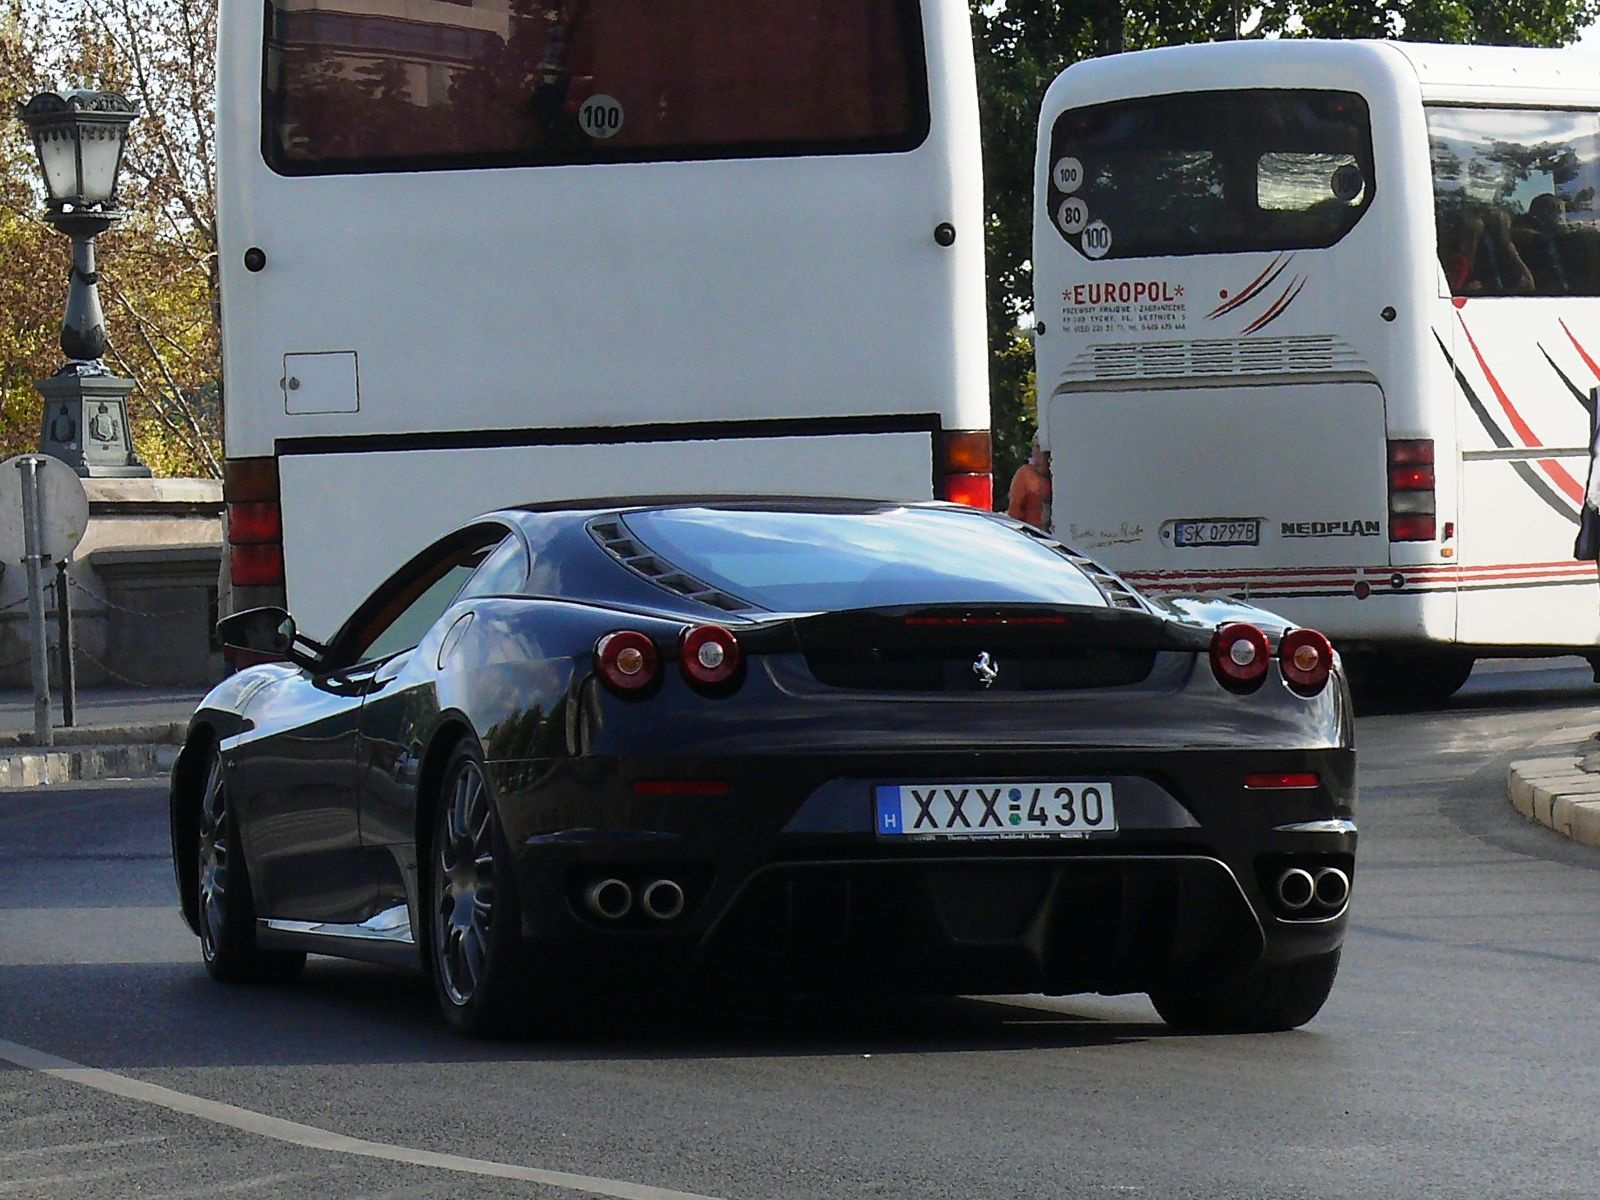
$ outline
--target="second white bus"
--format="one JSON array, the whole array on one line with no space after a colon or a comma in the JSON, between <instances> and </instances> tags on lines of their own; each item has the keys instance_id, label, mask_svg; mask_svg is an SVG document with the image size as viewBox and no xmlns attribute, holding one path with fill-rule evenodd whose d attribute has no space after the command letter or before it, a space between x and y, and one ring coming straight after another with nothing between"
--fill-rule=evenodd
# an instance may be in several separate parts
<instances>
[{"instance_id":1,"label":"second white bus","mask_svg":"<svg viewBox=\"0 0 1600 1200\"><path fill-rule=\"evenodd\" d=\"M1366 670L1410 691L1448 695L1480 655L1594 651L1600 632L1595 564L1572 558L1587 466L1591 398L1600 370L1600 61L1578 52L1360 42L1223 42L1079 62L1057 78L1043 102L1036 167L1037 362L1043 427L1054 464L1056 532L1150 591L1231 591L1328 633Z\"/></svg>"}]
</instances>

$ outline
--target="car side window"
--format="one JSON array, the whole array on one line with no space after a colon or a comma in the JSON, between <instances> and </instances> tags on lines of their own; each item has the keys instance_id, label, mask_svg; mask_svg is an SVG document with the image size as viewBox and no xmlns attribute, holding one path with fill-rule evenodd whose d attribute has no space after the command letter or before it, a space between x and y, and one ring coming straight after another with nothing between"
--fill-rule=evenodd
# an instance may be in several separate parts
<instances>
[{"instance_id":1,"label":"car side window","mask_svg":"<svg viewBox=\"0 0 1600 1200\"><path fill-rule=\"evenodd\" d=\"M495 595L516 595L523 591L529 572L529 557L521 538L514 533L508 535L483 561L457 596L456 600Z\"/></svg>"},{"instance_id":2,"label":"car side window","mask_svg":"<svg viewBox=\"0 0 1600 1200\"><path fill-rule=\"evenodd\" d=\"M340 658L349 663L383 659L417 645L461 592L463 587L506 536L503 526L490 530L480 530L480 537L458 541L436 559L412 567L391 581L363 606L364 620L359 615L354 629L343 642L351 650Z\"/></svg>"},{"instance_id":3,"label":"car side window","mask_svg":"<svg viewBox=\"0 0 1600 1200\"><path fill-rule=\"evenodd\" d=\"M379 633L360 655L361 660L381 659L417 645L433 624L451 604L475 568L473 564L460 564L452 567L402 610L388 626Z\"/></svg>"}]
</instances>

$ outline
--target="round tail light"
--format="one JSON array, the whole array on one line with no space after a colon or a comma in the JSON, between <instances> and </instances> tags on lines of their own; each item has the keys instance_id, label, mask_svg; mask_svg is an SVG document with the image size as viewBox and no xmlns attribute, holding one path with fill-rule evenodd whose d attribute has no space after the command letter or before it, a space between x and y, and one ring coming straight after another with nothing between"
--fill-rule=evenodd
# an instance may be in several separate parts
<instances>
[{"instance_id":1,"label":"round tail light","mask_svg":"<svg viewBox=\"0 0 1600 1200\"><path fill-rule=\"evenodd\" d=\"M1306 695L1316 694L1326 685L1333 665L1333 649L1328 639L1321 633L1308 629L1297 629L1285 635L1280 641L1279 654L1280 668L1284 677L1296 691Z\"/></svg>"},{"instance_id":2,"label":"round tail light","mask_svg":"<svg viewBox=\"0 0 1600 1200\"><path fill-rule=\"evenodd\" d=\"M659 670L659 657L653 641L645 635L636 631L617 631L604 636L597 643L595 649L596 666L599 673L608 685L619 692L633 693L648 687L656 680Z\"/></svg>"},{"instance_id":3,"label":"round tail light","mask_svg":"<svg viewBox=\"0 0 1600 1200\"><path fill-rule=\"evenodd\" d=\"M741 659L740 647L734 635L727 630L713 625L703 625L686 630L680 642L679 658L681 669L693 682L706 686L720 685L733 678L738 669Z\"/></svg>"},{"instance_id":4,"label":"round tail light","mask_svg":"<svg viewBox=\"0 0 1600 1200\"><path fill-rule=\"evenodd\" d=\"M1223 686L1238 692L1249 692L1259 687L1267 672L1270 660L1269 644L1264 633L1253 625L1242 623L1232 623L1221 626L1212 637L1210 657L1214 673Z\"/></svg>"}]
</instances>

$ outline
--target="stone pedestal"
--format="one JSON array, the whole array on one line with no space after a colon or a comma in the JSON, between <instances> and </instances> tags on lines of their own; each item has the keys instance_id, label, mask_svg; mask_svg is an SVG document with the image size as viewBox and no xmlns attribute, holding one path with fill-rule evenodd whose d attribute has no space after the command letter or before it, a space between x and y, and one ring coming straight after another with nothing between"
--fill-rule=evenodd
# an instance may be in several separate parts
<instances>
[{"instance_id":1,"label":"stone pedestal","mask_svg":"<svg viewBox=\"0 0 1600 1200\"><path fill-rule=\"evenodd\" d=\"M71 370L35 383L44 400L41 451L65 462L81 476L102 478L151 477L151 470L140 462L132 447L126 412L126 398L135 385L133 380L85 370Z\"/></svg>"}]
</instances>

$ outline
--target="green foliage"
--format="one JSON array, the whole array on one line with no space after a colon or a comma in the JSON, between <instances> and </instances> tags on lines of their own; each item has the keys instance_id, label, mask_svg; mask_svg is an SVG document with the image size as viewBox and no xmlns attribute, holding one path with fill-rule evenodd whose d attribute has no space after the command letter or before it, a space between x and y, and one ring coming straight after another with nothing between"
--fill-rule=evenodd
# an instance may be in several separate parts
<instances>
[{"instance_id":1,"label":"green foliage","mask_svg":"<svg viewBox=\"0 0 1600 1200\"><path fill-rule=\"evenodd\" d=\"M1033 178L1037 117L1044 92L1059 72L1081 58L1122 51L1224 39L1235 35L1241 22L1246 36L1403 37L1417 41L1557 46L1572 42L1600 11L1600 0L1519 0L1515 5L1478 0L1272 0L1262 5L1220 0L1146 0L1127 5L1104 0L971 0L977 66L985 178L991 402L996 451L996 499L1001 505L1009 477L1025 458L1037 415L1030 339L1018 326L1032 319L1031 239Z\"/></svg>"},{"instance_id":2,"label":"green foliage","mask_svg":"<svg viewBox=\"0 0 1600 1200\"><path fill-rule=\"evenodd\" d=\"M1262 25L1265 31L1291 31L1317 37L1403 37L1410 41L1557 47L1571 43L1594 19L1598 7L1594 0L1518 0L1517 4L1492 3L1487 0L1412 0L1400 3L1374 3L1369 0L1315 0L1268 9Z\"/></svg>"}]
</instances>

